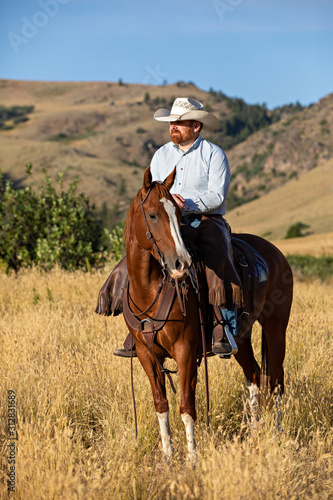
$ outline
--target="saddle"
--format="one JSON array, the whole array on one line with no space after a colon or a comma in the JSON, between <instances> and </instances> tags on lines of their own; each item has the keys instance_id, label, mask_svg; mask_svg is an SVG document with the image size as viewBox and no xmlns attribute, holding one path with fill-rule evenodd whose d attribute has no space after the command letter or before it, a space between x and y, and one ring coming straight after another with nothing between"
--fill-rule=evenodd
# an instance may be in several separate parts
<instances>
[{"instance_id":1,"label":"saddle","mask_svg":"<svg viewBox=\"0 0 333 500\"><path fill-rule=\"evenodd\" d=\"M266 283L268 276L268 265L261 255L250 245L239 238L232 236L232 243L234 254L235 266L242 284L244 301L243 306L243 312L249 312L252 308L256 289L261 287ZM97 305L95 311L98 314L109 316L113 315L116 316L123 312L123 296L128 284L128 277L126 256L116 266L107 279L99 293ZM198 247L192 243L189 249L196 267L196 273L199 277L195 285L195 280L191 279L193 285L201 288L202 294L204 294L202 288L207 286L204 277L204 265ZM249 297L252 297L252 303L249 303Z\"/></svg>"},{"instance_id":2,"label":"saddle","mask_svg":"<svg viewBox=\"0 0 333 500\"><path fill-rule=\"evenodd\" d=\"M243 302L238 319L237 326L238 333L237 339L241 341L251 334L251 330L240 335L242 328L247 322L247 317L254 308L255 294L257 289L265 285L268 278L268 264L258 252L248 243L232 235L231 239L233 251L234 265L242 286L243 298ZM196 244L192 242L188 242L187 246L192 258L193 265L197 279L197 286L201 292L201 296L207 298L208 294L206 277L205 276L205 265L200 250ZM219 307L208 304L208 299L206 305L206 341L208 343L213 329L216 323L224 323L223 316Z\"/></svg>"},{"instance_id":3,"label":"saddle","mask_svg":"<svg viewBox=\"0 0 333 500\"><path fill-rule=\"evenodd\" d=\"M249 312L251 310L255 296L255 291L266 283L268 278L268 264L258 252L248 243L232 235L232 243L236 268L238 274L242 284L244 302L243 307L243 311ZM250 291L252 298L252 304L248 303Z\"/></svg>"}]
</instances>

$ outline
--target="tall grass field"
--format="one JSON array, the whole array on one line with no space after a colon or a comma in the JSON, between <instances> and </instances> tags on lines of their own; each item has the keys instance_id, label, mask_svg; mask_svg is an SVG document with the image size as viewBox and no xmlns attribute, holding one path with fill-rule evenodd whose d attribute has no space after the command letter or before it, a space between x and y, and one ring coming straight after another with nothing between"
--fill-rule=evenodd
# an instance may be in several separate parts
<instances>
[{"instance_id":1,"label":"tall grass field","mask_svg":"<svg viewBox=\"0 0 333 500\"><path fill-rule=\"evenodd\" d=\"M179 385L175 374L176 396L167 385L175 454L170 464L161 461L161 441L149 383L137 359L133 360L138 429L138 439L135 435L129 361L113 356L113 350L121 345L127 332L122 316L115 318L100 317L94 313L98 293L110 270L89 273L77 272L69 273L55 269L47 273L31 270L21 271L18 276L1 274L0 311L0 442L1 452L0 497L24 500L59 499L99 500L120 499L289 499L333 499L333 302L332 283L316 280L296 281L291 317L287 333L287 347L285 363L286 390L281 405L281 427L277 431L275 410L262 410L259 430L253 430L249 422L248 393L242 372L235 359L225 360L215 357L208 360L210 388L210 428L206 428L204 370L200 366L198 379L196 436L198 451L196 467L187 463L185 430L179 414ZM253 335L256 355L260 359L260 329L256 328ZM170 359L168 366L175 367Z\"/></svg>"}]
</instances>

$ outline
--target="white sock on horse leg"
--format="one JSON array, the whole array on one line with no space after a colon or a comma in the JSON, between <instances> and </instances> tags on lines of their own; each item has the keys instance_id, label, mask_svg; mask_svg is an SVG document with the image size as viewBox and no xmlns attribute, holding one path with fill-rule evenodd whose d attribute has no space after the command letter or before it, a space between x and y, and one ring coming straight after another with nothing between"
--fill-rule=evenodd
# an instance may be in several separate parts
<instances>
[{"instance_id":1,"label":"white sock on horse leg","mask_svg":"<svg viewBox=\"0 0 333 500\"><path fill-rule=\"evenodd\" d=\"M158 413L157 411L157 416L159 421L160 429L162 444L163 454L169 459L170 459L173 452L173 448L170 428L169 421L169 413L168 411L164 413Z\"/></svg>"},{"instance_id":2,"label":"white sock on horse leg","mask_svg":"<svg viewBox=\"0 0 333 500\"><path fill-rule=\"evenodd\" d=\"M185 426L187 441L188 455L191 460L195 460L196 456L196 444L194 434L194 421L192 417L188 414L182 414L181 417Z\"/></svg>"},{"instance_id":3,"label":"white sock on horse leg","mask_svg":"<svg viewBox=\"0 0 333 500\"><path fill-rule=\"evenodd\" d=\"M251 420L251 424L255 425L255 424L258 420L259 403L258 400L259 389L257 385L253 383L251 383L245 376L245 380L248 390L249 390L250 400Z\"/></svg>"}]
</instances>

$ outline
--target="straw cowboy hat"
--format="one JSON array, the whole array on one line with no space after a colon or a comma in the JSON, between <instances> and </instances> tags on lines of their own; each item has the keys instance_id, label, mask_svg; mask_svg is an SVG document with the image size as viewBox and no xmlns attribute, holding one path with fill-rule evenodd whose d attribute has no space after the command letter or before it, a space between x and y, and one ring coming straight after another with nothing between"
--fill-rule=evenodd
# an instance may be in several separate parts
<instances>
[{"instance_id":1,"label":"straw cowboy hat","mask_svg":"<svg viewBox=\"0 0 333 500\"><path fill-rule=\"evenodd\" d=\"M176 98L170 110L162 108L157 110L154 115L154 119L158 121L167 122L193 120L201 122L204 128L211 131L215 130L217 128L218 122L217 118L212 114L206 111L204 111L203 104L195 99L191 98Z\"/></svg>"}]
</instances>

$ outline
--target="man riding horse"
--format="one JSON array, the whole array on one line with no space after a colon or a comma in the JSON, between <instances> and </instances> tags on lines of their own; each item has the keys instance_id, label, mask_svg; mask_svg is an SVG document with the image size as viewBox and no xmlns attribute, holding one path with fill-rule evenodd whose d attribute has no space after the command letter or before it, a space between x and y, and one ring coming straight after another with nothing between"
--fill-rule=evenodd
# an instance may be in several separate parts
<instances>
[{"instance_id":1,"label":"man riding horse","mask_svg":"<svg viewBox=\"0 0 333 500\"><path fill-rule=\"evenodd\" d=\"M153 181L162 181L176 168L176 177L170 192L182 214L181 227L184 239L194 240L201 252L204 260L209 294L209 303L221 311L223 320L214 322L212 350L213 354L236 354L237 345L233 337L237 335L237 308L241 307L243 302L241 284L234 265L230 228L224 218L226 203L226 198L230 183L230 167L223 149L201 137L200 132L203 128L210 131L216 129L218 121L214 115L204 110L202 103L192 98L176 98L170 110L160 109L155 112L154 119L161 122L168 122L171 141L157 150L152 159L150 167ZM131 343L125 341L124 348L115 350L114 355L125 357L133 355ZM110 293L112 272L99 294ZM97 313L106 313L97 308Z\"/></svg>"}]
</instances>

